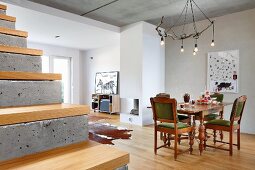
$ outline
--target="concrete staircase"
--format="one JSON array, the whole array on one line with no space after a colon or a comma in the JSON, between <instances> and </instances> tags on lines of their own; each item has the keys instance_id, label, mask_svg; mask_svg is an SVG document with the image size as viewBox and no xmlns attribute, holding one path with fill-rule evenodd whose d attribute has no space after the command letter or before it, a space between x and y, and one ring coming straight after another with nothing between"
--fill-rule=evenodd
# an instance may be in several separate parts
<instances>
[{"instance_id":1,"label":"concrete staircase","mask_svg":"<svg viewBox=\"0 0 255 170\"><path fill-rule=\"evenodd\" d=\"M6 6L0 4L0 137L0 161L4 161L27 155L36 153L88 140L88 122L86 114L89 113L89 106L62 104L61 78L61 74L42 73L42 64L41 55L43 55L43 51L34 49L27 49L27 41L28 33L23 31L15 30L15 26L16 18L6 15Z\"/></svg>"}]
</instances>

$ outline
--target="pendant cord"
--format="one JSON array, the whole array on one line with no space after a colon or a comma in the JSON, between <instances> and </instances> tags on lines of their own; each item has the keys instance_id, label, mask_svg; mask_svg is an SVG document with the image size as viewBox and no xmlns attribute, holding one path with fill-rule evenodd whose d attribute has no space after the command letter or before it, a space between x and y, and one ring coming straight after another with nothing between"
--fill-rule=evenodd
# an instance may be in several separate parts
<instances>
[{"instance_id":1,"label":"pendant cord","mask_svg":"<svg viewBox=\"0 0 255 170\"><path fill-rule=\"evenodd\" d=\"M102 8L109 5L114 3L120 0L115 0L113 1L112 1L103 5L98 7L94 9L84 13L79 16L84 16L90 13Z\"/></svg>"},{"instance_id":2,"label":"pendant cord","mask_svg":"<svg viewBox=\"0 0 255 170\"><path fill-rule=\"evenodd\" d=\"M202 10L196 3L194 0L191 0L200 11L208 21L212 23L213 21L212 22L208 16L207 18L207 16Z\"/></svg>"},{"instance_id":3,"label":"pendant cord","mask_svg":"<svg viewBox=\"0 0 255 170\"><path fill-rule=\"evenodd\" d=\"M197 27L196 26L194 12L192 2L194 0L190 0L191 8L192 16L193 24L193 28L197 36L198 31L197 33Z\"/></svg>"}]
</instances>

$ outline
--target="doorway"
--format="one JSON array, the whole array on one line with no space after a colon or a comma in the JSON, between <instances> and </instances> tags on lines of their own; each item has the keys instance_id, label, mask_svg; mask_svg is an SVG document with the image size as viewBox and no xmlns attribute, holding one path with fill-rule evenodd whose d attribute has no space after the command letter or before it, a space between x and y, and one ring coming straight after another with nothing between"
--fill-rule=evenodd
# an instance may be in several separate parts
<instances>
[{"instance_id":1,"label":"doorway","mask_svg":"<svg viewBox=\"0 0 255 170\"><path fill-rule=\"evenodd\" d=\"M71 103L71 79L72 81L71 74L71 57L67 57L51 56L42 56L42 72L45 73L58 73L62 74L62 102L65 103Z\"/></svg>"}]
</instances>

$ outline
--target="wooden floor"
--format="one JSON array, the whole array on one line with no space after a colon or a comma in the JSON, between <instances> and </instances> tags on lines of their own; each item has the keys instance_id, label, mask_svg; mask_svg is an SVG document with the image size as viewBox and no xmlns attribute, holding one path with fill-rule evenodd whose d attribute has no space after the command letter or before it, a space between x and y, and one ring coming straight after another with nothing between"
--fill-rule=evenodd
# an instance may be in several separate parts
<instances>
[{"instance_id":1,"label":"wooden floor","mask_svg":"<svg viewBox=\"0 0 255 170\"><path fill-rule=\"evenodd\" d=\"M116 140L112 143L116 144L113 146L122 150L130 153L130 159L129 170L145 170L156 169L160 170L171 169L232 169L240 170L249 169L255 169L255 135L241 134L241 149L239 152L235 146L234 149L232 158L227 151L217 150L209 148L204 152L202 156L199 155L198 144L195 140L193 156L186 152L178 156L177 161L174 161L173 150L166 148L159 149L157 155L154 155L153 150L153 126L142 127L123 123L119 123L119 115L111 115L104 113L91 113L98 116L109 117L112 119L105 120L103 121L133 130L131 140ZM187 140L183 140L180 147L183 151L184 150L188 149L188 145ZM210 137L209 141L213 140ZM224 135L227 137L227 134ZM212 142L208 142L209 144Z\"/></svg>"}]
</instances>

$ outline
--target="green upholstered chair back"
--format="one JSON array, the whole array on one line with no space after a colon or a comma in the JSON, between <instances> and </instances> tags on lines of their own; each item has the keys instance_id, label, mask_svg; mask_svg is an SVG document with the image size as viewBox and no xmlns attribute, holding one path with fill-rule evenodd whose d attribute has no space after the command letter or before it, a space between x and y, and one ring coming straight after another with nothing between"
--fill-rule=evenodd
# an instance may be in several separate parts
<instances>
[{"instance_id":1,"label":"green upholstered chair back","mask_svg":"<svg viewBox=\"0 0 255 170\"><path fill-rule=\"evenodd\" d=\"M243 112L247 98L246 96L242 96L236 99L235 100L233 105L231 114L230 119L232 122L237 121L238 121L239 125L240 124Z\"/></svg>"},{"instance_id":2,"label":"green upholstered chair back","mask_svg":"<svg viewBox=\"0 0 255 170\"><path fill-rule=\"evenodd\" d=\"M175 99L171 99L166 97L155 97L150 99L152 107L153 113L154 122L155 121L167 122L172 123L177 122L176 115L177 117L176 105L177 107L177 102Z\"/></svg>"},{"instance_id":3,"label":"green upholstered chair back","mask_svg":"<svg viewBox=\"0 0 255 170\"><path fill-rule=\"evenodd\" d=\"M216 98L217 103L218 102L221 102L222 103L224 98L224 94L219 93L215 93L209 96L212 98Z\"/></svg>"}]
</instances>

